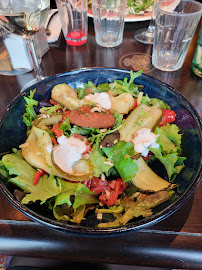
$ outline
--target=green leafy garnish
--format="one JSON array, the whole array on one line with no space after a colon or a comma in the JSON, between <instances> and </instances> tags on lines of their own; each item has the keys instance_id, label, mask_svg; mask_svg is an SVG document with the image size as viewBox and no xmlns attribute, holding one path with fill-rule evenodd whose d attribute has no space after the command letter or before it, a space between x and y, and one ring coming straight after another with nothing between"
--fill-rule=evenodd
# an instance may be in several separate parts
<instances>
[{"instance_id":1,"label":"green leafy garnish","mask_svg":"<svg viewBox=\"0 0 202 270\"><path fill-rule=\"evenodd\" d=\"M32 122L33 121L37 118L37 115L34 109L35 108L33 107L38 105L38 101L34 100L33 98L36 91L36 89L35 89L32 91L31 89L30 94L28 97L24 97L24 98L26 102L26 106L25 111L26 111L23 115L23 122L28 126L26 127L31 127L33 125Z\"/></svg>"},{"instance_id":2,"label":"green leafy garnish","mask_svg":"<svg viewBox=\"0 0 202 270\"><path fill-rule=\"evenodd\" d=\"M155 106L161 109L171 109L169 105L163 101L159 99L155 98L149 98L149 99L146 103L146 104L151 106Z\"/></svg>"},{"instance_id":3,"label":"green leafy garnish","mask_svg":"<svg viewBox=\"0 0 202 270\"><path fill-rule=\"evenodd\" d=\"M54 113L59 109L60 109L64 108L60 105L53 105L55 106L46 107L42 107L40 110L40 112L44 112L43 111L47 114L51 114L50 115Z\"/></svg>"},{"instance_id":4,"label":"green leafy garnish","mask_svg":"<svg viewBox=\"0 0 202 270\"><path fill-rule=\"evenodd\" d=\"M160 148L150 149L150 150L155 156L155 157L161 161L161 162L165 167L170 181L173 181L175 178L185 166L183 162L187 159L184 157L179 156L181 152L181 142L182 134L179 133L179 128L174 124L167 124L161 127L157 127L154 132L154 133L160 135L157 139L157 143L159 143Z\"/></svg>"},{"instance_id":5,"label":"green leafy garnish","mask_svg":"<svg viewBox=\"0 0 202 270\"><path fill-rule=\"evenodd\" d=\"M102 151L107 155L108 159L112 161L119 174L124 182L130 181L136 174L138 170L138 166L135 164L131 158L134 154L134 147L132 143L129 143L124 141L120 141L115 145L111 147L107 148L102 147Z\"/></svg>"},{"instance_id":6,"label":"green leafy garnish","mask_svg":"<svg viewBox=\"0 0 202 270\"><path fill-rule=\"evenodd\" d=\"M14 184L28 194L23 198L22 203L25 204L39 200L43 203L48 199L57 195L61 192L61 188L59 183L56 179L51 176L46 175L42 176L36 186L33 185L34 177L37 170L36 170L23 159L20 154L11 153L6 155L2 158L2 162L8 172L8 181Z\"/></svg>"},{"instance_id":7,"label":"green leafy garnish","mask_svg":"<svg viewBox=\"0 0 202 270\"><path fill-rule=\"evenodd\" d=\"M139 90L143 87L139 85L135 85L133 82L136 78L142 75L143 71L144 70L141 70L133 74L133 71L130 72L130 77L129 82L127 77L125 77L123 81L121 80L115 80L114 83L109 84L110 88L115 94L119 94L119 95L125 92L128 93L130 93L132 96L137 97L139 94Z\"/></svg>"},{"instance_id":8,"label":"green leafy garnish","mask_svg":"<svg viewBox=\"0 0 202 270\"><path fill-rule=\"evenodd\" d=\"M90 159L93 165L94 169L94 176L99 177L100 177L104 172L107 176L109 171L113 166L113 163L108 161L106 157L104 156L103 151L102 151L99 149L93 149L92 148L93 152L90 156Z\"/></svg>"}]
</instances>

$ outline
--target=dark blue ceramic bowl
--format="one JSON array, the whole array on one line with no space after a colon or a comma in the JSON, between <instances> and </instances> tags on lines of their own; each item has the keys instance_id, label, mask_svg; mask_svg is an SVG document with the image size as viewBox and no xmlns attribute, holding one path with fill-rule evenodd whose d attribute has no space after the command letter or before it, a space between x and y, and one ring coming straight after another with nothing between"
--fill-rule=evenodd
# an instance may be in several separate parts
<instances>
[{"instance_id":1,"label":"dark blue ceramic bowl","mask_svg":"<svg viewBox=\"0 0 202 270\"><path fill-rule=\"evenodd\" d=\"M47 226L61 230L78 233L101 234L105 234L122 232L130 230L136 230L150 226L164 219L173 213L185 203L194 191L200 182L201 164L202 155L201 138L202 129L199 117L190 103L179 93L160 81L147 75L143 75L136 79L134 83L144 85L143 91L151 97L156 97L164 101L170 105L177 115L176 123L183 133L183 151L182 155L187 157L185 163L185 167L177 177L175 181L178 185L177 195L173 201L164 203L156 209L154 214L151 217L137 220L129 223L121 227L101 229L95 228L95 218L90 216L82 225L66 224L56 221L53 216L44 209L36 207L23 205L18 202L13 195L14 186L10 185L2 178L0 186L3 193L13 206L33 220L37 221ZM0 127L0 154L9 151L14 147L17 147L26 140L26 128L22 120L22 116L25 110L25 102L23 97L28 95L30 90L36 88L35 100L49 99L53 86L60 83L66 83L75 88L81 86L89 81L93 81L95 85L106 82L111 82L116 79L122 79L130 76L130 71L106 68L93 68L91 69L85 69L77 70L62 74L53 76L39 83L28 89L16 98L8 108L1 120Z\"/></svg>"}]
</instances>

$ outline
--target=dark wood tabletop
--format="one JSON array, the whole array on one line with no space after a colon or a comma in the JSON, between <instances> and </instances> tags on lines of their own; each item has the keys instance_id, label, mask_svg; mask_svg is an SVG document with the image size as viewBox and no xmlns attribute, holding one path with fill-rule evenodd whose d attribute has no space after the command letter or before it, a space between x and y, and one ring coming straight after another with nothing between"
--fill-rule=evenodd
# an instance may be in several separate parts
<instances>
[{"instance_id":1,"label":"dark wood tabletop","mask_svg":"<svg viewBox=\"0 0 202 270\"><path fill-rule=\"evenodd\" d=\"M202 269L202 182L191 198L176 212L166 219L151 227L136 232L132 231L126 233L102 237L78 235L66 232L59 232L32 221L18 211L0 194L0 254L35 257L63 259L74 261L111 263L174 268ZM151 64L152 46L139 43L133 37L136 30L148 26L149 21L126 23L122 45L116 48L103 48L96 45L92 19L89 17L89 30L87 43L83 46L73 47L66 45L62 35L58 42L51 44L49 50L42 59L41 67L44 75L49 76L84 67L108 67L138 70L144 68L145 73L158 79L170 85L184 95L193 105L202 117L202 80L191 72L191 65L197 39L197 32L193 39L183 66L180 70L173 72L165 72L155 69ZM34 77L33 72L17 76L0 76L0 115L4 112L9 103L18 95L24 84Z\"/></svg>"}]
</instances>

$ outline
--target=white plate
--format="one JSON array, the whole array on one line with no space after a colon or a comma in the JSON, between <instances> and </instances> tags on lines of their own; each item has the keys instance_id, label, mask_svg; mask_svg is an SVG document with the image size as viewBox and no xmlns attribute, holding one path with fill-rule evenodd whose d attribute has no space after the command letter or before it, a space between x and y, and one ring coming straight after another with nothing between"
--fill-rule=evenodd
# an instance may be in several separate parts
<instances>
[{"instance_id":1,"label":"white plate","mask_svg":"<svg viewBox=\"0 0 202 270\"><path fill-rule=\"evenodd\" d=\"M134 22L143 21L150 20L151 18L151 16L152 12L150 11L146 12L145 14L141 15L126 15L125 18L125 22ZM92 18L93 18L93 14L92 9L88 9L88 16Z\"/></svg>"}]
</instances>

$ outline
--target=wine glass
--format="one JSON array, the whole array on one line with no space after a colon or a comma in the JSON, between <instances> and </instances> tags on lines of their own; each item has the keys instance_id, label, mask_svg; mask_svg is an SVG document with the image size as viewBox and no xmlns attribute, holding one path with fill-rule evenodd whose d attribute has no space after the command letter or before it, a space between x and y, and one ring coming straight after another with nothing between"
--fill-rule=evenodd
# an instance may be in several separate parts
<instances>
[{"instance_id":1,"label":"wine glass","mask_svg":"<svg viewBox=\"0 0 202 270\"><path fill-rule=\"evenodd\" d=\"M36 82L44 79L36 54L33 41L34 41L34 36L40 29L45 23L47 19L50 5L50 0L0 0L0 26L9 32L23 37L24 38L28 54L30 55L33 62L34 69L36 74L36 79L28 83L30 86ZM17 47L16 52L17 54Z\"/></svg>"},{"instance_id":2,"label":"wine glass","mask_svg":"<svg viewBox=\"0 0 202 270\"><path fill-rule=\"evenodd\" d=\"M140 42L146 44L153 44L154 36L155 24L156 8L157 0L153 0L152 11L151 20L149 25L148 28L141 29L137 31L136 32L134 36L135 39Z\"/></svg>"}]
</instances>

